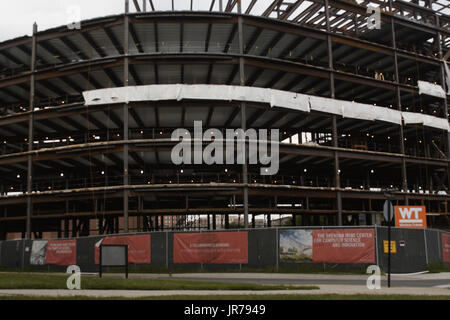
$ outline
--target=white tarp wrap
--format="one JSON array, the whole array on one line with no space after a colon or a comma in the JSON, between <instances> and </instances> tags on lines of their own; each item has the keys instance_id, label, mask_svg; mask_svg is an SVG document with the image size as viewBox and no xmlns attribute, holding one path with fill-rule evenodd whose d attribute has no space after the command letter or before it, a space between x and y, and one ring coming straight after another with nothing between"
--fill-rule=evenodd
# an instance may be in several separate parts
<instances>
[{"instance_id":1,"label":"white tarp wrap","mask_svg":"<svg viewBox=\"0 0 450 320\"><path fill-rule=\"evenodd\" d=\"M96 105L118 103L123 103L145 101L174 100L193 99L204 100L247 101L267 103L272 106L289 108L306 112L310 112L308 100L308 96L295 93L269 89L237 86L211 85L161 85L133 86L127 87L102 89L82 92L87 105Z\"/></svg>"},{"instance_id":2,"label":"white tarp wrap","mask_svg":"<svg viewBox=\"0 0 450 320\"><path fill-rule=\"evenodd\" d=\"M222 86L217 86L220 90L228 92L228 98L227 100L231 101L235 100L242 101L254 101L266 103L270 103L270 98L271 100L270 94L271 94L270 90L261 88L253 88L237 86L229 86L228 90Z\"/></svg>"},{"instance_id":3,"label":"white tarp wrap","mask_svg":"<svg viewBox=\"0 0 450 320\"><path fill-rule=\"evenodd\" d=\"M310 98L311 110L328 113L339 115L343 115L343 107L341 103L339 103L340 101L334 99L318 97L314 96L310 96Z\"/></svg>"},{"instance_id":4,"label":"white tarp wrap","mask_svg":"<svg viewBox=\"0 0 450 320\"><path fill-rule=\"evenodd\" d=\"M401 112L391 109L384 107L375 106L373 109L374 117L375 115L375 120L388 122L393 123L400 125L401 125L402 121L402 119Z\"/></svg>"},{"instance_id":5,"label":"white tarp wrap","mask_svg":"<svg viewBox=\"0 0 450 320\"><path fill-rule=\"evenodd\" d=\"M450 128L447 119L435 117L430 115L414 113L410 112L402 112L402 115L405 125L412 124L420 124L429 127L450 131Z\"/></svg>"},{"instance_id":6,"label":"white tarp wrap","mask_svg":"<svg viewBox=\"0 0 450 320\"><path fill-rule=\"evenodd\" d=\"M450 95L450 71L446 61L444 61L444 68L446 72L446 80L448 91L447 90L447 95Z\"/></svg>"},{"instance_id":7,"label":"white tarp wrap","mask_svg":"<svg viewBox=\"0 0 450 320\"><path fill-rule=\"evenodd\" d=\"M218 100L230 100L230 93L228 88L224 88L224 86L216 85L208 85L205 89L205 85L181 85L180 98L183 99L198 99L196 100L210 99L213 97Z\"/></svg>"},{"instance_id":8,"label":"white tarp wrap","mask_svg":"<svg viewBox=\"0 0 450 320\"><path fill-rule=\"evenodd\" d=\"M272 89L237 86L215 85L188 85L177 84L173 85L158 85L136 86L117 88L109 88L83 92L84 99L87 106L94 105L148 101L181 100L186 99L207 100L242 101L266 103L273 107L279 107L308 112L315 111L338 115L348 118L372 121L376 120L388 122L400 125L402 117L406 125L411 124L418 124L439 129L450 130L447 120L442 118L417 113L403 112L387 108L335 99L313 96ZM425 87L445 94L440 86L433 85L425 82ZM423 82L419 80L419 88L424 89Z\"/></svg>"},{"instance_id":9,"label":"white tarp wrap","mask_svg":"<svg viewBox=\"0 0 450 320\"><path fill-rule=\"evenodd\" d=\"M373 121L375 120L374 107L369 105L358 103L351 102L347 101L342 101L336 100L343 108L343 117L345 118L349 118L366 120Z\"/></svg>"},{"instance_id":10,"label":"white tarp wrap","mask_svg":"<svg viewBox=\"0 0 450 320\"><path fill-rule=\"evenodd\" d=\"M288 92L277 90L270 90L271 94L271 99L270 103L271 107L282 107L301 111L310 113L309 97L306 95L296 93Z\"/></svg>"},{"instance_id":11,"label":"white tarp wrap","mask_svg":"<svg viewBox=\"0 0 450 320\"><path fill-rule=\"evenodd\" d=\"M449 125L448 120L443 118L439 118L429 115L424 115L424 118L423 125L426 126L435 128L449 131Z\"/></svg>"},{"instance_id":12,"label":"white tarp wrap","mask_svg":"<svg viewBox=\"0 0 450 320\"><path fill-rule=\"evenodd\" d=\"M425 115L416 113L408 112L402 112L402 117L405 125L412 124L423 124L424 122L424 116Z\"/></svg>"},{"instance_id":13,"label":"white tarp wrap","mask_svg":"<svg viewBox=\"0 0 450 320\"><path fill-rule=\"evenodd\" d=\"M419 90L419 94L424 94L441 98L445 98L445 92L441 86L424 81L419 80L418 83Z\"/></svg>"}]
</instances>

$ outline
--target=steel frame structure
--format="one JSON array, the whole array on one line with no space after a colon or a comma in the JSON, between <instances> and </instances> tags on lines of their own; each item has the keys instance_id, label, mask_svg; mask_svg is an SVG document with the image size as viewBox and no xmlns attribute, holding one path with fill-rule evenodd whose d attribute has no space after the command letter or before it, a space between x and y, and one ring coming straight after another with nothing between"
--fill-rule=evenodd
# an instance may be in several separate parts
<instances>
[{"instance_id":1,"label":"steel frame structure","mask_svg":"<svg viewBox=\"0 0 450 320\"><path fill-rule=\"evenodd\" d=\"M159 230L164 227L164 216L176 216L178 223L172 228L218 228L217 215L228 228L230 215L243 215L244 227L255 226L255 217L264 214L267 227L272 225L272 214L293 215L292 224L380 224L383 199L382 188L397 188L393 199L398 203L427 205L430 225L448 229L448 203L450 142L448 132L421 126L355 120L324 113L305 114L257 103L206 101L169 101L86 107L80 94L85 90L134 85L177 83L199 83L264 87L360 102L448 118L448 95L443 99L418 94L417 79L446 86L445 67L450 54L449 1L299 1L274 0L261 7L262 1L212 0L208 10L196 11L192 0L187 11L178 11L173 0L169 11L158 11L158 1L126 1L124 14L81 22L81 30L72 30L62 27L40 32L33 25L33 35L0 43L0 132L2 147L0 158L0 240L19 232L25 238L42 237L44 232L54 232L59 237L136 231ZM279 128L286 143L280 144L281 174L271 178L258 176L256 167L246 164L239 166L190 166L176 167L167 160L171 149L170 132L175 128L192 128L193 119L203 120L207 127L228 128ZM367 5L380 6L382 29L373 31L367 28ZM200 226L191 217L202 214L208 216L206 225Z\"/></svg>"}]
</instances>

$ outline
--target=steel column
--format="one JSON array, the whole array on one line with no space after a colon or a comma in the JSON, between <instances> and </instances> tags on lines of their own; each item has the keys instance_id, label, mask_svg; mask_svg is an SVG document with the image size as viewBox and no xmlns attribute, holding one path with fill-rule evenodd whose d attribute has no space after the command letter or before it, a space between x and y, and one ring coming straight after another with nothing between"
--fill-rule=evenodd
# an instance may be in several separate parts
<instances>
[{"instance_id":1,"label":"steel column","mask_svg":"<svg viewBox=\"0 0 450 320\"><path fill-rule=\"evenodd\" d=\"M243 20L241 15L242 11L241 5L241 1L238 1L238 14L240 15L238 19L238 27L239 49L240 56L239 61L240 85L245 86L244 60L242 56L244 54L243 41ZM243 180L242 183L244 184L243 193L244 219L244 227L248 228L249 219L248 216L248 178L247 155L247 143L245 143L245 152L244 163L242 166L242 176ZM246 104L242 102L241 105L241 126L244 132L247 130L246 125Z\"/></svg>"},{"instance_id":2,"label":"steel column","mask_svg":"<svg viewBox=\"0 0 450 320\"><path fill-rule=\"evenodd\" d=\"M31 66L30 87L29 110L30 111L28 133L28 150L30 153L33 149L34 131L34 113L35 91L35 75L36 53L37 48L36 44L37 30L37 25L38 24L34 23L33 28L31 56ZM25 239L31 239L31 218L33 211L32 196L31 198L33 179L33 157L29 153L27 161L28 161L27 168L27 211L26 226L26 230Z\"/></svg>"},{"instance_id":3,"label":"steel column","mask_svg":"<svg viewBox=\"0 0 450 320\"><path fill-rule=\"evenodd\" d=\"M446 77L445 73L446 73L444 64L448 63L446 62L447 58L442 51L442 40L441 35L438 31L437 33L438 47L439 55L440 60L441 58L440 70L441 68L441 78L442 86L446 94L444 98L444 110L446 118L448 119L449 114L448 107L448 103L447 94L448 90L446 90ZM447 159L449 159L450 157L450 132L447 132ZM448 184L450 188L450 172L449 167L448 165L446 169L447 173ZM438 25L439 27L439 16L435 14L437 26Z\"/></svg>"},{"instance_id":4,"label":"steel column","mask_svg":"<svg viewBox=\"0 0 450 320\"><path fill-rule=\"evenodd\" d=\"M446 59L444 58L444 54L442 51L442 41L440 32L438 30L437 35L438 45L439 57L441 60L440 68L441 72L441 78L442 86L445 92L447 93L446 87L446 78L445 73L446 73L444 65L446 63ZM446 94L444 98L444 110L446 117L447 119L449 114L448 111L448 104L447 94ZM450 132L447 132L447 159L449 159L450 157ZM435 15L437 20L436 21L439 26L439 16Z\"/></svg>"},{"instance_id":5,"label":"steel column","mask_svg":"<svg viewBox=\"0 0 450 320\"><path fill-rule=\"evenodd\" d=\"M330 25L330 18L329 1L325 0L324 4L325 8L325 12L327 31L328 32L327 37L328 61L330 72L330 86L331 98L335 98L334 69L333 59L332 40L330 33L331 28ZM337 151L334 151L334 158L335 180L335 186L338 190L340 187L340 176L339 155ZM336 205L338 211L337 218L338 225L342 225L342 196L341 191L337 190L336 193ZM333 146L338 147L337 120L336 115L332 115L332 128Z\"/></svg>"},{"instance_id":6,"label":"steel column","mask_svg":"<svg viewBox=\"0 0 450 320\"><path fill-rule=\"evenodd\" d=\"M128 160L129 150L128 144L125 143L123 149L123 184L125 187L123 195L124 224L124 233L128 233L128 222L129 200L129 193L128 189L126 189L129 184L129 176L128 172L129 166ZM126 0L125 5L124 28L124 42L123 46L124 50L124 56L123 83L124 87L127 87L129 83L129 60L128 56L129 52L129 19L128 15L129 11L129 0ZM123 123L124 127L123 130L123 137L124 141L127 142L129 138L129 108L128 104L124 104L123 112L124 118Z\"/></svg>"},{"instance_id":7,"label":"steel column","mask_svg":"<svg viewBox=\"0 0 450 320\"><path fill-rule=\"evenodd\" d=\"M391 21L392 45L394 49L394 62L396 89L396 96L398 111L402 111L401 95L400 91L399 82L398 59L398 55L396 45L396 41L394 21L392 18ZM400 149L402 156L403 154L402 161L402 188L406 194L408 187L407 186L407 177L406 164L406 160L404 156L405 155L404 138L404 127L403 119L400 128L400 133L399 131L400 139ZM407 194L404 198L406 206L409 204L409 200Z\"/></svg>"}]
</instances>

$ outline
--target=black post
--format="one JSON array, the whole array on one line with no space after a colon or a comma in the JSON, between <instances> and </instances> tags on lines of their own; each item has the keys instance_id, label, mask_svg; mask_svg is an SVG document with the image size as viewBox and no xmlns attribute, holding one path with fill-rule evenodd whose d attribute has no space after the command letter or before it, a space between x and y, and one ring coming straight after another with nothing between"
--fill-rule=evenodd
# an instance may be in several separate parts
<instances>
[{"instance_id":1,"label":"black post","mask_svg":"<svg viewBox=\"0 0 450 320\"><path fill-rule=\"evenodd\" d=\"M391 202L394 197L395 196L391 193L395 190L390 189L386 189L385 191L384 189L384 194L387 199L387 207L388 205L387 212L388 233L388 246L387 244L388 250L388 288L392 287L391 286L391 225L394 213L392 211L392 202Z\"/></svg>"},{"instance_id":2,"label":"black post","mask_svg":"<svg viewBox=\"0 0 450 320\"><path fill-rule=\"evenodd\" d=\"M99 278L102 278L102 245L100 245L99 256Z\"/></svg>"},{"instance_id":3,"label":"black post","mask_svg":"<svg viewBox=\"0 0 450 320\"><path fill-rule=\"evenodd\" d=\"M124 247L127 249L125 250L126 264L126 279L128 279L128 245Z\"/></svg>"},{"instance_id":4,"label":"black post","mask_svg":"<svg viewBox=\"0 0 450 320\"><path fill-rule=\"evenodd\" d=\"M388 209L388 252L388 288L390 288L391 284L391 218L392 220L391 206L389 202Z\"/></svg>"}]
</instances>

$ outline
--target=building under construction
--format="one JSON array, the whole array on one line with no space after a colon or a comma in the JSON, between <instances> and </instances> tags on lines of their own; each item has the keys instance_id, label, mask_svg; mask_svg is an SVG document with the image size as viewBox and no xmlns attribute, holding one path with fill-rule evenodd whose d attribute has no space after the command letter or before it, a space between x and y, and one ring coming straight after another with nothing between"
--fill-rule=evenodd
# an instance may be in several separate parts
<instances>
[{"instance_id":1,"label":"building under construction","mask_svg":"<svg viewBox=\"0 0 450 320\"><path fill-rule=\"evenodd\" d=\"M125 0L124 13L42 31L34 24L33 35L0 42L0 240L18 238L66 237L172 229L181 230L272 226L276 223L302 226L383 224L382 212L386 189L390 189L396 204L426 205L428 226L449 229L449 125L448 120L450 36L450 0L405 1L383 0L249 0L131 1ZM201 121L205 129L279 129L279 172L275 175L261 175L259 164L176 165L171 161L172 133L177 127L193 132L194 121Z\"/></svg>"}]
</instances>

